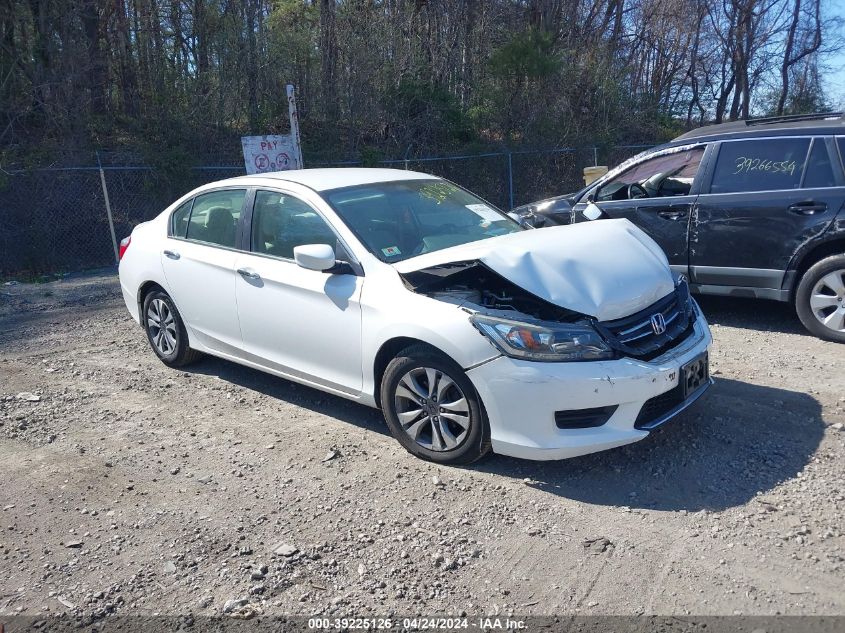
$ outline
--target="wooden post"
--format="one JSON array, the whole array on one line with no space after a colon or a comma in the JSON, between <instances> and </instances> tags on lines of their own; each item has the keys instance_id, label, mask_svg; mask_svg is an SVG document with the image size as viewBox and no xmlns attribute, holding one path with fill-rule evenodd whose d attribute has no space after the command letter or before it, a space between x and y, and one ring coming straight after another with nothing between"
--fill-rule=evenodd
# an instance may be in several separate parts
<instances>
[{"instance_id":1,"label":"wooden post","mask_svg":"<svg viewBox=\"0 0 845 633\"><path fill-rule=\"evenodd\" d=\"M106 182L103 168L100 159L98 150L96 154L101 182L107 215L111 236L115 260L115 264L119 266L119 251L115 231L112 213Z\"/></svg>"}]
</instances>

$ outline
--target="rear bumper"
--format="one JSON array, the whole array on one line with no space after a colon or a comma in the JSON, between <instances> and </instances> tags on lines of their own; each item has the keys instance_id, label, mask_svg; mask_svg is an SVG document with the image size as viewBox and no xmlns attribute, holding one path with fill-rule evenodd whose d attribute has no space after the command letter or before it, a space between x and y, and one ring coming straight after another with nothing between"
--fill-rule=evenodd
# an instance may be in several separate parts
<instances>
[{"instance_id":1,"label":"rear bumper","mask_svg":"<svg viewBox=\"0 0 845 633\"><path fill-rule=\"evenodd\" d=\"M643 439L649 431L671 419L699 399L711 384L706 383L686 399L660 411L653 420L639 421L639 428L635 428L639 414L649 400L678 388L682 366L708 350L712 339L705 319L700 315L694 325L694 333L680 345L660 357L647 362L633 359L577 363L547 363L529 362L501 356L467 372L481 397L488 415L494 452L533 460L550 460L566 458L617 447ZM555 422L555 412L616 406L615 410L605 424L594 428L560 429Z\"/></svg>"},{"instance_id":2,"label":"rear bumper","mask_svg":"<svg viewBox=\"0 0 845 633\"><path fill-rule=\"evenodd\" d=\"M137 297L134 292L129 289L121 282L121 290L124 302L130 314L135 321L140 324L139 306Z\"/></svg>"}]
</instances>

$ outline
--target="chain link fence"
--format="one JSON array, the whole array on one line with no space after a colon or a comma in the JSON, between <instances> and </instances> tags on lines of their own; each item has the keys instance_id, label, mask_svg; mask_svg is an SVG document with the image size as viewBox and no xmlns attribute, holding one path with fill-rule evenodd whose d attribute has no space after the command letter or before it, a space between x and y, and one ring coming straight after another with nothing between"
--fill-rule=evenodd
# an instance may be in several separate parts
<instances>
[{"instance_id":1,"label":"chain link fence","mask_svg":"<svg viewBox=\"0 0 845 633\"><path fill-rule=\"evenodd\" d=\"M143 166L106 165L85 167L55 167L0 172L0 278L29 278L48 273L67 272L114 265L118 241L129 233L135 225L154 217L179 196L203 184L244 174L244 167L228 165L187 168L176 173ZM454 156L405 158L379 161L380 166L422 171L446 178L474 192L505 210L536 200L578 190L583 187L583 167L600 164L614 166L651 145L506 151ZM317 164L311 166L361 166L360 160Z\"/></svg>"}]
</instances>

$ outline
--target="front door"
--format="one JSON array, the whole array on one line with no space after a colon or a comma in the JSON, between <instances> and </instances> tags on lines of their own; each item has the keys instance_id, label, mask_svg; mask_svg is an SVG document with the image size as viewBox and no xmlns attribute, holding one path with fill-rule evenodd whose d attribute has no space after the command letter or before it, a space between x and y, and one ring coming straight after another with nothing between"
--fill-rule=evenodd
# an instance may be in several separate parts
<instances>
[{"instance_id":1,"label":"front door","mask_svg":"<svg viewBox=\"0 0 845 633\"><path fill-rule=\"evenodd\" d=\"M832 139L801 137L783 137L727 141L720 143L709 190L699 196L695 217L691 225L691 277L695 283L703 285L764 288L780 291L789 262L799 248L825 231L845 202L845 189L842 185Z\"/></svg>"},{"instance_id":2,"label":"front door","mask_svg":"<svg viewBox=\"0 0 845 633\"><path fill-rule=\"evenodd\" d=\"M328 244L337 248L337 236L318 212L297 197L276 191L257 191L251 219L250 253L241 254L236 263L236 296L246 358L282 373L347 393L359 393L362 387L361 312L359 301L363 278L354 274L335 274L310 270L298 266L293 259L293 247L308 244Z\"/></svg>"},{"instance_id":3,"label":"front door","mask_svg":"<svg viewBox=\"0 0 845 633\"><path fill-rule=\"evenodd\" d=\"M596 192L594 202L608 217L628 219L655 240L665 253L673 270L680 273L687 274L688 258L687 240L689 219L697 197L694 185L705 150L704 145L670 150L651 157L627 169L601 186Z\"/></svg>"}]
</instances>

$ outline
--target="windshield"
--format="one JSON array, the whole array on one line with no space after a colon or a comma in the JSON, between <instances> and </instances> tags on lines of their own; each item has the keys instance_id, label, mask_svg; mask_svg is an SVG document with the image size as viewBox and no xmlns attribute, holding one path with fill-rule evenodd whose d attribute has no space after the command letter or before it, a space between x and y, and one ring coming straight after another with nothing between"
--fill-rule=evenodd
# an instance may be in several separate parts
<instances>
[{"instance_id":1,"label":"windshield","mask_svg":"<svg viewBox=\"0 0 845 633\"><path fill-rule=\"evenodd\" d=\"M508 216L466 191L447 181L432 179L376 183L345 188L322 193L340 217L374 255L385 262L394 263L422 254L522 230L520 226Z\"/></svg>"}]
</instances>

